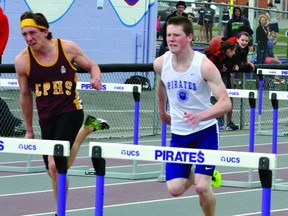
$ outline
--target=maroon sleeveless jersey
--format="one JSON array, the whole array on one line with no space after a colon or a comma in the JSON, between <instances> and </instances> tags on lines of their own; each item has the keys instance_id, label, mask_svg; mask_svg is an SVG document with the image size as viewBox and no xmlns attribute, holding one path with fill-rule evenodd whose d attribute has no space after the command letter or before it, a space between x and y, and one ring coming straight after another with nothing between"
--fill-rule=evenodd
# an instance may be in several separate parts
<instances>
[{"instance_id":1,"label":"maroon sleeveless jersey","mask_svg":"<svg viewBox=\"0 0 288 216\"><path fill-rule=\"evenodd\" d=\"M57 39L56 44L56 55L55 62L49 65L40 63L33 54L30 48L27 46L29 57L30 63L28 73L28 77L30 86L33 90L35 94L36 98L36 104L38 112L40 126L41 126L52 117L56 116L62 113L69 112L82 109L82 102L76 90L76 86L78 79L76 72L77 69L74 66L69 60L63 48L62 40Z\"/></svg>"}]
</instances>

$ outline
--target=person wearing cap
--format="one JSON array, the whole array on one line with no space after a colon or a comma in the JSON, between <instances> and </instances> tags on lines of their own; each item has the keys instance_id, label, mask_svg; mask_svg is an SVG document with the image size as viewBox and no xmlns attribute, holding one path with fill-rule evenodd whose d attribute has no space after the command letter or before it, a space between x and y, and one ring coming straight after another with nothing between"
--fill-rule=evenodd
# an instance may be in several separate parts
<instances>
[{"instance_id":1,"label":"person wearing cap","mask_svg":"<svg viewBox=\"0 0 288 216\"><path fill-rule=\"evenodd\" d=\"M21 15L20 22L21 33L27 45L15 58L15 67L18 81L20 88L20 102L26 126L26 130L25 138L34 139L33 120L33 100L32 91L34 92L41 131L41 135L42 139L53 140L65 140L70 142L71 151L67 161L67 168L69 168L73 162L80 145L87 135L93 131L110 128L107 122L88 116L82 126L84 115L82 101L76 89L78 77L77 78L75 63L90 73L91 78L90 83L91 87L97 90L102 90L101 72L99 66L88 57L83 52L77 44L71 41L52 38L52 34L49 30L49 25L45 16L41 13L26 12ZM48 173L52 181L54 192L55 201L57 202L58 174L53 155L44 155L43 157Z\"/></svg>"},{"instance_id":2,"label":"person wearing cap","mask_svg":"<svg viewBox=\"0 0 288 216\"><path fill-rule=\"evenodd\" d=\"M161 34L163 39L159 50L158 55L159 56L163 55L167 50L168 52L168 47L166 39L167 20L168 22L169 18L177 16L183 16L188 18L188 14L187 14L184 12L186 8L187 7L185 2L183 1L178 1L176 5L176 11L175 11L167 17L161 31Z\"/></svg>"}]
</instances>

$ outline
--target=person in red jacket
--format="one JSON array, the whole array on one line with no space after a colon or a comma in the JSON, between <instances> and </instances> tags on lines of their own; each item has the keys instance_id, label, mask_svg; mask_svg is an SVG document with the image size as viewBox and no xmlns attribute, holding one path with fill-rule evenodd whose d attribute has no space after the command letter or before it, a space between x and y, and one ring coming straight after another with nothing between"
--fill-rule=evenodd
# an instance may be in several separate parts
<instances>
[{"instance_id":1,"label":"person in red jacket","mask_svg":"<svg viewBox=\"0 0 288 216\"><path fill-rule=\"evenodd\" d=\"M18 118L10 111L9 107L2 97L0 97L0 123L1 121L0 128L0 136L11 137L16 137L23 136L26 132L25 126L23 123L23 121ZM4 52L8 40L9 32L9 25L7 16L4 14L2 9L0 6L0 65L2 62L2 56ZM1 72L0 75L1 77Z\"/></svg>"},{"instance_id":2,"label":"person in red jacket","mask_svg":"<svg viewBox=\"0 0 288 216\"><path fill-rule=\"evenodd\" d=\"M4 14L2 9L0 6L0 65L2 62L2 56L4 52L6 45L8 41L9 31L9 24L7 16Z\"/></svg>"}]
</instances>

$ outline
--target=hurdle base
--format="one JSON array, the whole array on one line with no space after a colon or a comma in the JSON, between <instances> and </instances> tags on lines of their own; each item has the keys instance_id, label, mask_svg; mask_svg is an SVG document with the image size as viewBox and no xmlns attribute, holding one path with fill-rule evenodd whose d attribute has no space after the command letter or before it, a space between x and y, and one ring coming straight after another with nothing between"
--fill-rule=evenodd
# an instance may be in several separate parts
<instances>
[{"instance_id":1,"label":"hurdle base","mask_svg":"<svg viewBox=\"0 0 288 216\"><path fill-rule=\"evenodd\" d=\"M161 182L166 182L166 175L161 174L161 175L158 176L158 181Z\"/></svg>"},{"instance_id":2,"label":"hurdle base","mask_svg":"<svg viewBox=\"0 0 288 216\"><path fill-rule=\"evenodd\" d=\"M261 188L262 186L260 181L248 181L246 182L242 181L226 180L222 180L222 186L232 187L249 188ZM272 189L277 190L288 190L288 185L286 182L286 186L282 179L276 179L274 185L273 183Z\"/></svg>"},{"instance_id":3,"label":"hurdle base","mask_svg":"<svg viewBox=\"0 0 288 216\"><path fill-rule=\"evenodd\" d=\"M127 172L119 172L109 171L111 172L106 172L105 177L108 178L123 179L134 180L149 179L156 178L160 175L160 171L146 172ZM94 169L87 166L77 166L79 167L74 167L69 169L67 173L68 175L75 176L91 177L95 177L96 175L96 173Z\"/></svg>"},{"instance_id":4,"label":"hurdle base","mask_svg":"<svg viewBox=\"0 0 288 216\"><path fill-rule=\"evenodd\" d=\"M159 176L160 172L154 172L136 173L131 173L113 172L106 172L105 177L108 178L123 179L134 180L149 179L156 178ZM96 172L92 169L86 168L88 169L75 168L73 169L69 169L68 171L68 175L74 176L93 177L95 178L96 174Z\"/></svg>"},{"instance_id":5,"label":"hurdle base","mask_svg":"<svg viewBox=\"0 0 288 216\"><path fill-rule=\"evenodd\" d=\"M95 177L96 173L95 173L94 169L90 169L90 167L88 166L74 166L67 170L67 175L76 176L85 176L89 177L90 176Z\"/></svg>"},{"instance_id":6,"label":"hurdle base","mask_svg":"<svg viewBox=\"0 0 288 216\"><path fill-rule=\"evenodd\" d=\"M254 181L248 182L250 181L245 182L241 181L225 180L222 180L222 186L232 187L249 188L261 188L261 182L259 181Z\"/></svg>"},{"instance_id":7,"label":"hurdle base","mask_svg":"<svg viewBox=\"0 0 288 216\"><path fill-rule=\"evenodd\" d=\"M7 172L24 173L30 173L45 172L46 170L47 169L43 166L35 166L27 167L11 166L0 166L0 171L3 172Z\"/></svg>"},{"instance_id":8,"label":"hurdle base","mask_svg":"<svg viewBox=\"0 0 288 216\"><path fill-rule=\"evenodd\" d=\"M272 185L272 189L274 190L287 191L288 191L288 186L287 182L282 182L284 183L276 183Z\"/></svg>"},{"instance_id":9,"label":"hurdle base","mask_svg":"<svg viewBox=\"0 0 288 216\"><path fill-rule=\"evenodd\" d=\"M266 131L262 130L264 131L258 131L257 130L256 135L261 135L272 136L273 134L273 132L269 130L264 130ZM287 137L288 135L288 131L278 131L277 134L278 137Z\"/></svg>"},{"instance_id":10,"label":"hurdle base","mask_svg":"<svg viewBox=\"0 0 288 216\"><path fill-rule=\"evenodd\" d=\"M124 179L133 180L150 179L157 178L159 176L160 172L158 171L154 172L150 172L140 173L141 172L134 173L130 173L112 172L106 172L106 173L105 177L109 178Z\"/></svg>"}]
</instances>

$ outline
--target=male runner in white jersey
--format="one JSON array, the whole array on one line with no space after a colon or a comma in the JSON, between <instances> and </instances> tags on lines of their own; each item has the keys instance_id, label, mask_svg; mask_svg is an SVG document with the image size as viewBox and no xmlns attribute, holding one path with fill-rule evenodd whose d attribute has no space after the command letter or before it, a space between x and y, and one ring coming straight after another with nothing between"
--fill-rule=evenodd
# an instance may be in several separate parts
<instances>
[{"instance_id":1,"label":"male runner in white jersey","mask_svg":"<svg viewBox=\"0 0 288 216\"><path fill-rule=\"evenodd\" d=\"M227 93L226 87L222 81L219 70L215 66L205 55L191 49L190 45L193 38L191 24L187 18L179 16L168 19L167 27L167 40L169 51L154 60L154 69L157 74L158 81L157 92L159 105L159 113L162 121L167 124L171 124L171 130L172 134L170 146L175 147L207 149L217 150L219 141L219 129L217 123L216 117L223 115L231 110L231 102ZM216 178L214 171L216 166L196 165L193 172L190 164L184 164L166 163L166 180L169 193L173 196L181 196L190 186L195 185L196 191L200 198L200 205L205 216L214 216L215 212L216 202L215 196L211 186L213 173ZM217 103L213 105L210 103L211 91L217 100ZM169 114L166 110L166 103L168 98L169 104Z\"/></svg>"}]
</instances>

